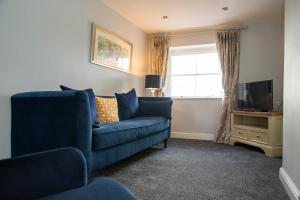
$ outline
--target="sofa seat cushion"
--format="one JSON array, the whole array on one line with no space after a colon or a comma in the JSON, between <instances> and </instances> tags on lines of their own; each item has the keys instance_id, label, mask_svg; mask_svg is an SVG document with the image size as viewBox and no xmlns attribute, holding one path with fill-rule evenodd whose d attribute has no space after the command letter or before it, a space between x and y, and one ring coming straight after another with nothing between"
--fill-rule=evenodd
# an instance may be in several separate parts
<instances>
[{"instance_id":1,"label":"sofa seat cushion","mask_svg":"<svg viewBox=\"0 0 300 200\"><path fill-rule=\"evenodd\" d=\"M93 142L93 150L99 150L111 147L117 145L129 142L145 137L149 135L154 134L169 128L169 120L163 117L137 117L132 119L128 120L121 121L117 123L107 124L103 125L99 128L93 129L92 144Z\"/></svg>"},{"instance_id":2,"label":"sofa seat cushion","mask_svg":"<svg viewBox=\"0 0 300 200\"><path fill-rule=\"evenodd\" d=\"M89 184L85 186L60 193L52 195L47 197L41 198L38 200L137 200L137 199L133 193L129 191L126 187L117 182L112 179L108 178L97 178L94 180Z\"/></svg>"}]
</instances>

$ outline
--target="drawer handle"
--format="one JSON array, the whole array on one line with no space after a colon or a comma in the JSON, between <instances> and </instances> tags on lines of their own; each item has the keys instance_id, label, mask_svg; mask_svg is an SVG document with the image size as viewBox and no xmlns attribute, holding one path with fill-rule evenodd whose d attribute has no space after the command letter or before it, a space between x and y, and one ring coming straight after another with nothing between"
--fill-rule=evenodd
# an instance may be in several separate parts
<instances>
[{"instance_id":1,"label":"drawer handle","mask_svg":"<svg viewBox=\"0 0 300 200\"><path fill-rule=\"evenodd\" d=\"M260 135L256 135L256 138L260 139L262 137Z\"/></svg>"},{"instance_id":2,"label":"drawer handle","mask_svg":"<svg viewBox=\"0 0 300 200\"><path fill-rule=\"evenodd\" d=\"M244 133L241 132L238 132L240 135Z\"/></svg>"},{"instance_id":3,"label":"drawer handle","mask_svg":"<svg viewBox=\"0 0 300 200\"><path fill-rule=\"evenodd\" d=\"M253 132L265 134L265 132L261 131L254 130L250 130Z\"/></svg>"}]
</instances>

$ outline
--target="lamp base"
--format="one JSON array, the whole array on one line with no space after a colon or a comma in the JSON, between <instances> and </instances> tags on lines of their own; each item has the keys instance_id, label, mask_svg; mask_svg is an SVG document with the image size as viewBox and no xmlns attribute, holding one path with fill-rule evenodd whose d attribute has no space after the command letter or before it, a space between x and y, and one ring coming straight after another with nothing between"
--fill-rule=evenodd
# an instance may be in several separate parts
<instances>
[{"instance_id":1,"label":"lamp base","mask_svg":"<svg viewBox=\"0 0 300 200\"><path fill-rule=\"evenodd\" d=\"M146 88L146 93L144 93L148 96L154 97L157 96L156 93L157 89L155 88L153 88L149 89L151 88ZM148 91L150 92L147 92Z\"/></svg>"},{"instance_id":2,"label":"lamp base","mask_svg":"<svg viewBox=\"0 0 300 200\"><path fill-rule=\"evenodd\" d=\"M151 96L154 97L155 97L155 92L156 90L155 89L151 89L150 92L151 92Z\"/></svg>"},{"instance_id":3,"label":"lamp base","mask_svg":"<svg viewBox=\"0 0 300 200\"><path fill-rule=\"evenodd\" d=\"M146 88L146 91L150 91L151 95L151 97L153 97L164 96L162 94L162 90L158 88ZM149 92L144 93L147 95L148 95Z\"/></svg>"}]
</instances>

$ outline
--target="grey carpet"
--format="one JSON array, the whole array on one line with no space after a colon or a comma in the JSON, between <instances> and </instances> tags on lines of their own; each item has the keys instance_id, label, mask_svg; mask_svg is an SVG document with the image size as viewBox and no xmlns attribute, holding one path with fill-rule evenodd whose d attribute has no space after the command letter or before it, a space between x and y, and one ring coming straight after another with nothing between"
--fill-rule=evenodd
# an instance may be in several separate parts
<instances>
[{"instance_id":1,"label":"grey carpet","mask_svg":"<svg viewBox=\"0 0 300 200\"><path fill-rule=\"evenodd\" d=\"M125 184L130 190L134 192L139 199L146 200L285 200L289 199L282 186L279 180L278 175L281 164L281 159L277 158L268 158L259 150L245 146L233 146L217 144L205 141L171 139L168 149L151 148L132 157L107 168L94 173L93 176L109 176Z\"/></svg>"}]
</instances>

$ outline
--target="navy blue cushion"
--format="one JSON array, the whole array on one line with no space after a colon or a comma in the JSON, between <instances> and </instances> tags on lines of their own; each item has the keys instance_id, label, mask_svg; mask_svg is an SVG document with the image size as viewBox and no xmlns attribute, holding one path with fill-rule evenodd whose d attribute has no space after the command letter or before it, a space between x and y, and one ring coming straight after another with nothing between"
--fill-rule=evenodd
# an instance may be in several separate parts
<instances>
[{"instance_id":1,"label":"navy blue cushion","mask_svg":"<svg viewBox=\"0 0 300 200\"><path fill-rule=\"evenodd\" d=\"M93 89L86 89L81 91L85 91L88 94L90 106L90 108L92 123L93 127L100 127L100 122L98 118L96 106L95 93L94 95ZM63 90L67 90L78 91L77 89L74 89L61 85L60 84L60 88Z\"/></svg>"},{"instance_id":2,"label":"navy blue cushion","mask_svg":"<svg viewBox=\"0 0 300 200\"><path fill-rule=\"evenodd\" d=\"M172 118L172 112L171 114L173 101L172 100L162 101L148 101L143 100L139 101L139 110L138 115L141 116L161 116L170 119Z\"/></svg>"},{"instance_id":3,"label":"navy blue cushion","mask_svg":"<svg viewBox=\"0 0 300 200\"><path fill-rule=\"evenodd\" d=\"M99 128L93 129L93 134L92 138L93 146L93 150L99 150L103 149L124 143L125 143L157 133L161 131L169 128L169 120L163 117L139 117L128 120L120 121L119 123L107 124L103 125Z\"/></svg>"},{"instance_id":4,"label":"navy blue cushion","mask_svg":"<svg viewBox=\"0 0 300 200\"><path fill-rule=\"evenodd\" d=\"M125 143L109 148L97 151L93 151L93 166L92 170L98 170L108 166L119 161L129 157L152 146L157 144L168 138L169 138L170 134L170 128L169 128L158 133L150 135L146 137L142 138L129 142Z\"/></svg>"},{"instance_id":5,"label":"navy blue cushion","mask_svg":"<svg viewBox=\"0 0 300 200\"><path fill-rule=\"evenodd\" d=\"M96 178L89 184L83 187L76 189L71 190L43 198L39 199L41 200L137 200L137 198L124 186L110 178Z\"/></svg>"},{"instance_id":6,"label":"navy blue cushion","mask_svg":"<svg viewBox=\"0 0 300 200\"><path fill-rule=\"evenodd\" d=\"M135 117L137 113L139 104L135 89L133 89L127 93L121 93L119 94L115 93L116 98L118 103L118 108L119 116L120 120L126 120Z\"/></svg>"}]
</instances>

